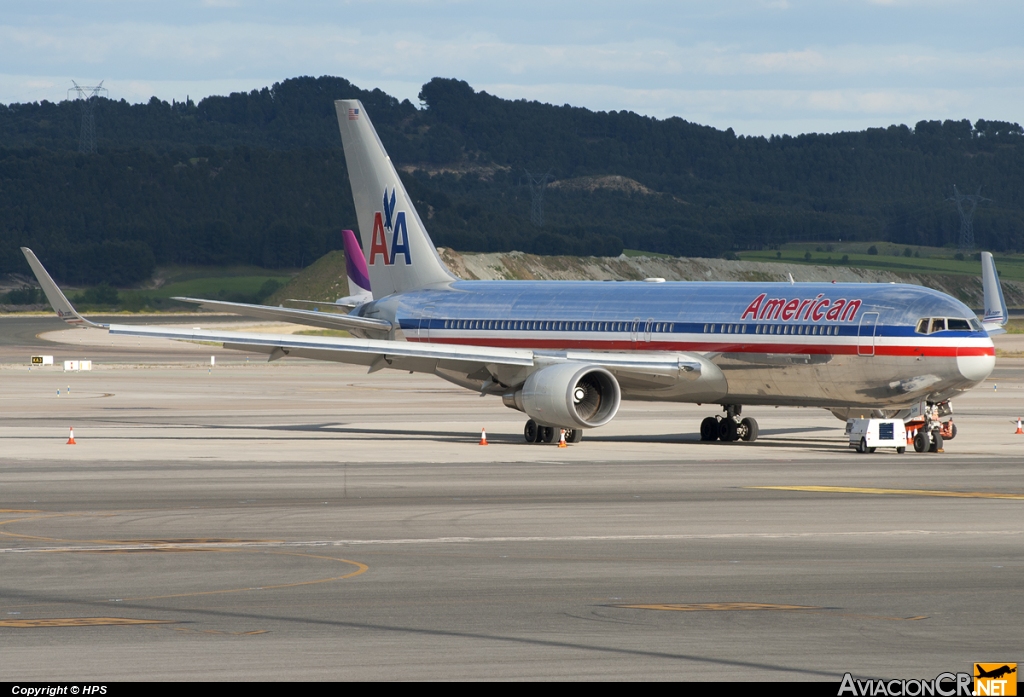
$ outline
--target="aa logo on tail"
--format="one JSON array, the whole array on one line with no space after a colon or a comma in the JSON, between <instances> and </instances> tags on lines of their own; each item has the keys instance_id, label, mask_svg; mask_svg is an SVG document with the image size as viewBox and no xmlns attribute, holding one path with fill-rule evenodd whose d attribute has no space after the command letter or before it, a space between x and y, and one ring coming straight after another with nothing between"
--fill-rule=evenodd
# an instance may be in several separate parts
<instances>
[{"instance_id":1,"label":"aa logo on tail","mask_svg":"<svg viewBox=\"0 0 1024 697\"><path fill-rule=\"evenodd\" d=\"M390 194L385 187L382 202L383 210L374 213L369 264L375 266L378 255L382 256L384 265L393 265L399 255L403 256L406 265L411 265L411 260L405 211L395 211L396 205L396 190L392 189ZM389 244L387 233L391 235Z\"/></svg>"}]
</instances>

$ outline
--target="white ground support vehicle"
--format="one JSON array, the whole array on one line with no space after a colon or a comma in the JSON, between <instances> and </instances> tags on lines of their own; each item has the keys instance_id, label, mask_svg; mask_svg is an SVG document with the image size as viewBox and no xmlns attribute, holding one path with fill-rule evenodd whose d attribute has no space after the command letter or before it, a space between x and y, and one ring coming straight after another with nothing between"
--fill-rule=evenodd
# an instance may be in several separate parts
<instances>
[{"instance_id":1,"label":"white ground support vehicle","mask_svg":"<svg viewBox=\"0 0 1024 697\"><path fill-rule=\"evenodd\" d=\"M857 452L864 453L873 453L879 447L894 447L899 454L903 454L906 449L906 429L904 423L901 419L848 419L846 431L849 441L849 446L856 448Z\"/></svg>"}]
</instances>

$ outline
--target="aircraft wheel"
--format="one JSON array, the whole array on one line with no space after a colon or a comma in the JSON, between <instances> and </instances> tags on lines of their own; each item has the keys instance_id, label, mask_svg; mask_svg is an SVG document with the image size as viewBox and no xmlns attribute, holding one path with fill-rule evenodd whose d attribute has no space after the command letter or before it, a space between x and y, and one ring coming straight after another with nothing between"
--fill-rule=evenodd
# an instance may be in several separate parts
<instances>
[{"instance_id":1,"label":"aircraft wheel","mask_svg":"<svg viewBox=\"0 0 1024 697\"><path fill-rule=\"evenodd\" d=\"M582 441L583 437L583 429L571 429L566 431L566 442L571 443L578 443Z\"/></svg>"},{"instance_id":2,"label":"aircraft wheel","mask_svg":"<svg viewBox=\"0 0 1024 697\"><path fill-rule=\"evenodd\" d=\"M533 420L531 419L526 422L524 429L524 437L527 443L532 443L539 442L539 425Z\"/></svg>"},{"instance_id":3,"label":"aircraft wheel","mask_svg":"<svg viewBox=\"0 0 1024 697\"><path fill-rule=\"evenodd\" d=\"M718 423L718 436L721 441L726 442L736 441L738 438L738 424L731 418L726 418Z\"/></svg>"},{"instance_id":4,"label":"aircraft wheel","mask_svg":"<svg viewBox=\"0 0 1024 697\"><path fill-rule=\"evenodd\" d=\"M943 445L943 439L940 432L936 429L932 434L933 436L932 442L929 448L929 452L937 452L941 450Z\"/></svg>"},{"instance_id":5,"label":"aircraft wheel","mask_svg":"<svg viewBox=\"0 0 1024 697\"><path fill-rule=\"evenodd\" d=\"M554 442L555 438L555 429L552 427L540 427L541 433L541 442L548 443Z\"/></svg>"},{"instance_id":6,"label":"aircraft wheel","mask_svg":"<svg viewBox=\"0 0 1024 697\"><path fill-rule=\"evenodd\" d=\"M755 419L747 417L741 420L742 440L750 442L756 441L759 433L758 425Z\"/></svg>"},{"instance_id":7,"label":"aircraft wheel","mask_svg":"<svg viewBox=\"0 0 1024 697\"><path fill-rule=\"evenodd\" d=\"M913 443L915 452L921 453L926 451L929 445L925 434L919 431L915 437Z\"/></svg>"},{"instance_id":8,"label":"aircraft wheel","mask_svg":"<svg viewBox=\"0 0 1024 697\"><path fill-rule=\"evenodd\" d=\"M702 421L700 427L700 441L713 441L718 439L718 420L714 417L709 416Z\"/></svg>"},{"instance_id":9,"label":"aircraft wheel","mask_svg":"<svg viewBox=\"0 0 1024 697\"><path fill-rule=\"evenodd\" d=\"M950 423L950 431L949 435L944 440L951 440L955 438L957 434L957 427L955 423Z\"/></svg>"},{"instance_id":10,"label":"aircraft wheel","mask_svg":"<svg viewBox=\"0 0 1024 697\"><path fill-rule=\"evenodd\" d=\"M899 454L904 454L906 450L906 447L898 447L895 451Z\"/></svg>"}]
</instances>

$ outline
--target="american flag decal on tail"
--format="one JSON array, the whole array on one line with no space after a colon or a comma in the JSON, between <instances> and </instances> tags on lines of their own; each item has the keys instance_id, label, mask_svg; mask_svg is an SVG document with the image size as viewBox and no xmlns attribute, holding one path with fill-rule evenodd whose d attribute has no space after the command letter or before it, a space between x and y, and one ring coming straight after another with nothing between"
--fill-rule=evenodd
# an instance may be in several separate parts
<instances>
[{"instance_id":1,"label":"american flag decal on tail","mask_svg":"<svg viewBox=\"0 0 1024 697\"><path fill-rule=\"evenodd\" d=\"M353 121L358 120L360 111L358 108L348 108L348 120Z\"/></svg>"}]
</instances>

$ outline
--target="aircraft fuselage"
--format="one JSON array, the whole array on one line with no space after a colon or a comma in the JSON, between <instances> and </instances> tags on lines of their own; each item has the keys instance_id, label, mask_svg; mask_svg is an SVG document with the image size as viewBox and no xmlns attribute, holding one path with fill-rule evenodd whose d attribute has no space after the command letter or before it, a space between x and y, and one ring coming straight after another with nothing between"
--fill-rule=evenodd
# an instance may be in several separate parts
<instances>
[{"instance_id":1,"label":"aircraft fuselage","mask_svg":"<svg viewBox=\"0 0 1024 697\"><path fill-rule=\"evenodd\" d=\"M706 356L722 370L728 381L728 393L718 403L868 408L901 407L921 401L942 401L970 388L989 375L995 363L993 342L966 305L938 291L906 284L651 282L456 281L443 287L396 294L366 305L359 314L392 319L408 341L550 350L582 349L621 352L639 351L694 352ZM671 386L633 389L623 384L623 397L636 400L694 401L684 390L674 397ZM931 332L931 319L955 320L937 331ZM921 320L930 320L922 333Z\"/></svg>"}]
</instances>

